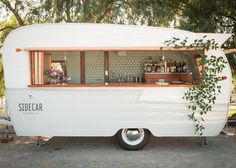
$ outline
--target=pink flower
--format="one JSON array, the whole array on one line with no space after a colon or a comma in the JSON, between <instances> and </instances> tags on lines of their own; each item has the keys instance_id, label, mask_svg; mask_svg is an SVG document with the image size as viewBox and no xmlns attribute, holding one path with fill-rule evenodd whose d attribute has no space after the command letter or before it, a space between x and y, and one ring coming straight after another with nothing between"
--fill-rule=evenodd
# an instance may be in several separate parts
<instances>
[{"instance_id":1,"label":"pink flower","mask_svg":"<svg viewBox=\"0 0 236 168\"><path fill-rule=\"evenodd\" d=\"M222 76L221 78L222 80L226 80L227 78L227 76Z\"/></svg>"},{"instance_id":2,"label":"pink flower","mask_svg":"<svg viewBox=\"0 0 236 168\"><path fill-rule=\"evenodd\" d=\"M57 76L57 72L56 71L52 71L51 75L53 76Z\"/></svg>"}]
</instances>

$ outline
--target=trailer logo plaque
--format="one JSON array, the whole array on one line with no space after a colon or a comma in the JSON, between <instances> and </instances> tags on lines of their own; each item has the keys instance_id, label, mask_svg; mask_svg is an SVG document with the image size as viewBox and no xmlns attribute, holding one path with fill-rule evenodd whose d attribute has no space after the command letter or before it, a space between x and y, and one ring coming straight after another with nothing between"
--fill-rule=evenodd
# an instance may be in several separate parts
<instances>
[{"instance_id":1,"label":"trailer logo plaque","mask_svg":"<svg viewBox=\"0 0 236 168\"><path fill-rule=\"evenodd\" d=\"M43 111L43 104L41 103L20 103L18 104L19 110L20 111L26 112L26 111L30 112L39 111Z\"/></svg>"}]
</instances>

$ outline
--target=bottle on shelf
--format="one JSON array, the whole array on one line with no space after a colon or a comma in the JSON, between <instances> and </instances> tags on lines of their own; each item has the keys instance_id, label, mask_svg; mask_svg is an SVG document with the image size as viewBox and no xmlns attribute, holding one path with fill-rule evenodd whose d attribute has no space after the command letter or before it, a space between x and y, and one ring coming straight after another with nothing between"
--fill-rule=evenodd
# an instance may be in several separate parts
<instances>
[{"instance_id":1,"label":"bottle on shelf","mask_svg":"<svg viewBox=\"0 0 236 168\"><path fill-rule=\"evenodd\" d=\"M150 72L167 73L184 73L188 72L188 67L186 59L183 60L185 61L173 61L170 59L166 59L164 55L164 53L162 57L161 55L159 58L159 61L156 57L154 61L150 55L149 57L145 59L144 64L144 72L150 73Z\"/></svg>"},{"instance_id":2,"label":"bottle on shelf","mask_svg":"<svg viewBox=\"0 0 236 168\"><path fill-rule=\"evenodd\" d=\"M181 73L182 73L183 68L182 67L182 63L183 62L179 61L178 70L179 68L178 72Z\"/></svg>"},{"instance_id":3,"label":"bottle on shelf","mask_svg":"<svg viewBox=\"0 0 236 168\"><path fill-rule=\"evenodd\" d=\"M181 71L183 74L184 70L184 64L182 60L181 65Z\"/></svg>"},{"instance_id":4,"label":"bottle on shelf","mask_svg":"<svg viewBox=\"0 0 236 168\"><path fill-rule=\"evenodd\" d=\"M164 67L161 55L159 58L159 72L163 72L163 65Z\"/></svg>"},{"instance_id":5,"label":"bottle on shelf","mask_svg":"<svg viewBox=\"0 0 236 168\"><path fill-rule=\"evenodd\" d=\"M150 58L149 56L147 68L147 72L152 72L153 61L151 56Z\"/></svg>"},{"instance_id":6,"label":"bottle on shelf","mask_svg":"<svg viewBox=\"0 0 236 168\"><path fill-rule=\"evenodd\" d=\"M176 71L178 73L182 73L183 72L183 68L182 63L180 60L177 64Z\"/></svg>"},{"instance_id":7,"label":"bottle on shelf","mask_svg":"<svg viewBox=\"0 0 236 168\"><path fill-rule=\"evenodd\" d=\"M183 62L183 71L185 74L188 70L187 69L187 63L186 58Z\"/></svg>"},{"instance_id":8,"label":"bottle on shelf","mask_svg":"<svg viewBox=\"0 0 236 168\"><path fill-rule=\"evenodd\" d=\"M162 73L166 72L167 64L166 59L164 53L163 54L161 58L161 72L164 72Z\"/></svg>"},{"instance_id":9,"label":"bottle on shelf","mask_svg":"<svg viewBox=\"0 0 236 168\"><path fill-rule=\"evenodd\" d=\"M153 64L152 72L157 72L157 68L158 64L157 61L154 61Z\"/></svg>"},{"instance_id":10,"label":"bottle on shelf","mask_svg":"<svg viewBox=\"0 0 236 168\"><path fill-rule=\"evenodd\" d=\"M176 73L179 73L179 62L176 62Z\"/></svg>"},{"instance_id":11,"label":"bottle on shelf","mask_svg":"<svg viewBox=\"0 0 236 168\"><path fill-rule=\"evenodd\" d=\"M167 71L168 73L171 72L172 64L171 60L170 58L167 62Z\"/></svg>"},{"instance_id":12,"label":"bottle on shelf","mask_svg":"<svg viewBox=\"0 0 236 168\"><path fill-rule=\"evenodd\" d=\"M145 57L144 66L144 72L147 72L148 63L148 59L146 58Z\"/></svg>"},{"instance_id":13,"label":"bottle on shelf","mask_svg":"<svg viewBox=\"0 0 236 168\"><path fill-rule=\"evenodd\" d=\"M160 62L158 62L157 67L156 73L157 72L161 72L161 66Z\"/></svg>"},{"instance_id":14,"label":"bottle on shelf","mask_svg":"<svg viewBox=\"0 0 236 168\"><path fill-rule=\"evenodd\" d=\"M177 67L176 62L175 60L174 62L171 69L173 69L171 71L172 73L176 73L176 65Z\"/></svg>"},{"instance_id":15,"label":"bottle on shelf","mask_svg":"<svg viewBox=\"0 0 236 168\"><path fill-rule=\"evenodd\" d=\"M164 63L164 72L167 72L167 60L165 58Z\"/></svg>"}]
</instances>

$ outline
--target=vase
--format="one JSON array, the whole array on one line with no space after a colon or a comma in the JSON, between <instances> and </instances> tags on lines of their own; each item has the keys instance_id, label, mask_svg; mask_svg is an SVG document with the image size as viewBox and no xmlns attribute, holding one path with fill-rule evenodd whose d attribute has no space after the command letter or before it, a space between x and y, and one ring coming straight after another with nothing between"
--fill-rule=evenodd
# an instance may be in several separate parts
<instances>
[{"instance_id":1,"label":"vase","mask_svg":"<svg viewBox=\"0 0 236 168\"><path fill-rule=\"evenodd\" d=\"M53 85L58 84L58 79L50 79L50 83Z\"/></svg>"}]
</instances>

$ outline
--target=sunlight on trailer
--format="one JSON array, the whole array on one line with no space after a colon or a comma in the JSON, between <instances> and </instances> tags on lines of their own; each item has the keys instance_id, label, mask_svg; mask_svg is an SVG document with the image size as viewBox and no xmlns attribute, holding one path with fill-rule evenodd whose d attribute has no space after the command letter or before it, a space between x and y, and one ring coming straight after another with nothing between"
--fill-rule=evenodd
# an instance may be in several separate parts
<instances>
[{"instance_id":1,"label":"sunlight on trailer","mask_svg":"<svg viewBox=\"0 0 236 168\"><path fill-rule=\"evenodd\" d=\"M165 41L175 38L184 39L188 36L188 46L196 39L206 36L206 39L214 39L220 46L231 36L230 34L196 33L175 29L154 27L104 24L41 24L21 27L11 32L6 39L3 48L3 60L7 101L11 119L17 135L22 136L94 136L112 136L116 135L122 147L129 150L137 150L142 148L147 144L151 134L158 137L177 137L181 136L188 137L196 136L194 132L194 123L188 119L188 111L183 95L191 87L200 83L200 72L203 67L199 65L199 55L195 48L173 48L166 46ZM224 126L227 118L231 81L231 73L228 63L221 75L228 78L221 82L222 92L218 97L212 111L205 116L205 124L204 136L217 136ZM226 58L221 49L209 50L206 54Z\"/></svg>"}]
</instances>

